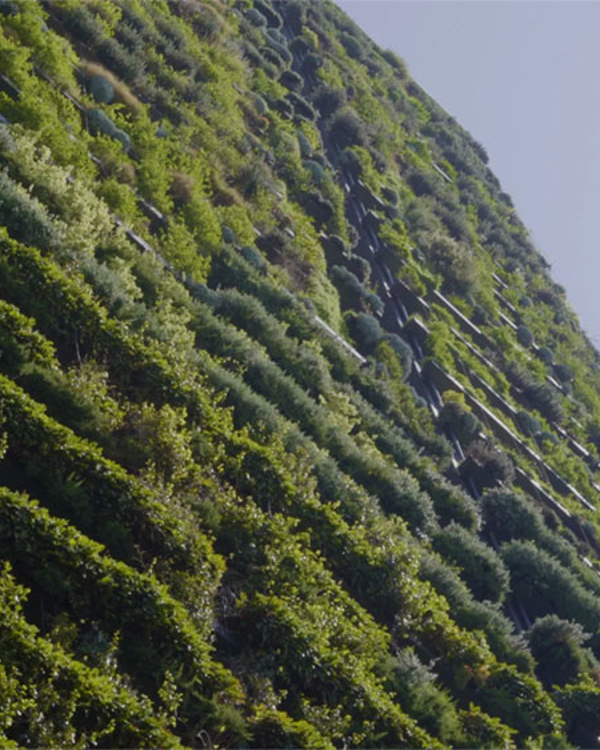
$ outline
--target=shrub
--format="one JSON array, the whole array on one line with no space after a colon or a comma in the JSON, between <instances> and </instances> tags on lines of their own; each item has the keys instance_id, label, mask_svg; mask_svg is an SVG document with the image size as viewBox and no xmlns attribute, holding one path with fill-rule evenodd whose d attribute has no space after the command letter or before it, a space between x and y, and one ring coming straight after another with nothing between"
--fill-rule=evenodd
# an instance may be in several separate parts
<instances>
[{"instance_id":1,"label":"shrub","mask_svg":"<svg viewBox=\"0 0 600 750\"><path fill-rule=\"evenodd\" d=\"M112 136L121 143L125 152L129 152L131 145L131 140L128 134L123 130L119 128L116 128Z\"/></svg>"},{"instance_id":2,"label":"shrub","mask_svg":"<svg viewBox=\"0 0 600 750\"><path fill-rule=\"evenodd\" d=\"M257 270L261 270L265 268L266 264L265 260L259 251L255 248L248 246L243 246L240 251L245 260L254 268Z\"/></svg>"},{"instance_id":3,"label":"shrub","mask_svg":"<svg viewBox=\"0 0 600 750\"><path fill-rule=\"evenodd\" d=\"M89 88L91 96L98 102L107 104L111 102L115 95L115 90L113 84L105 76L97 74L92 76L89 82Z\"/></svg>"},{"instance_id":4,"label":"shrub","mask_svg":"<svg viewBox=\"0 0 600 750\"><path fill-rule=\"evenodd\" d=\"M311 121L316 119L316 113L312 106L300 95L294 92L291 92L286 95L286 100L290 102L294 108L294 111L297 116Z\"/></svg>"},{"instance_id":5,"label":"shrub","mask_svg":"<svg viewBox=\"0 0 600 750\"><path fill-rule=\"evenodd\" d=\"M57 227L51 220L44 206L19 184L14 182L4 170L0 174L0 215L1 223L7 227L12 237L24 243L46 250L58 243L60 239L60 233Z\"/></svg>"},{"instance_id":6,"label":"shrub","mask_svg":"<svg viewBox=\"0 0 600 750\"><path fill-rule=\"evenodd\" d=\"M304 162L304 166L311 174L312 179L317 185L321 185L326 180L327 176L326 172L321 165L317 162L313 160L308 160Z\"/></svg>"},{"instance_id":7,"label":"shrub","mask_svg":"<svg viewBox=\"0 0 600 750\"><path fill-rule=\"evenodd\" d=\"M275 69L279 70L285 67L285 64L283 59L276 50L270 47L264 46L260 48L260 53L264 61L275 67Z\"/></svg>"},{"instance_id":8,"label":"shrub","mask_svg":"<svg viewBox=\"0 0 600 750\"><path fill-rule=\"evenodd\" d=\"M333 266L331 269L331 277L340 294L342 306L345 309L351 308L355 309L361 306L366 306L373 312L377 314L381 314L383 307L383 303L379 297L373 293L368 291L355 275L346 268L342 266Z\"/></svg>"},{"instance_id":9,"label":"shrub","mask_svg":"<svg viewBox=\"0 0 600 750\"><path fill-rule=\"evenodd\" d=\"M530 542L513 541L502 545L501 556L510 570L513 592L526 604L530 616L537 617L552 613L562 618L572 618L590 632L596 634L600 615L600 601L590 592L584 589L579 580L556 559ZM600 645L595 637L594 651L598 653Z\"/></svg>"},{"instance_id":10,"label":"shrub","mask_svg":"<svg viewBox=\"0 0 600 750\"><path fill-rule=\"evenodd\" d=\"M315 75L318 70L324 65L324 59L318 54L314 52L309 52L302 61L302 70L306 73L310 75Z\"/></svg>"},{"instance_id":11,"label":"shrub","mask_svg":"<svg viewBox=\"0 0 600 750\"><path fill-rule=\"evenodd\" d=\"M351 109L347 109L337 113L329 123L328 134L331 140L341 149L350 146L360 145L365 146L367 142L367 132L365 124L359 116Z\"/></svg>"},{"instance_id":12,"label":"shrub","mask_svg":"<svg viewBox=\"0 0 600 750\"><path fill-rule=\"evenodd\" d=\"M537 356L545 363L549 365L553 365L554 355L550 347L544 346L537 349Z\"/></svg>"},{"instance_id":13,"label":"shrub","mask_svg":"<svg viewBox=\"0 0 600 750\"><path fill-rule=\"evenodd\" d=\"M93 135L106 135L112 138L116 129L117 129L114 123L103 110L97 109L89 109L87 113L88 126Z\"/></svg>"},{"instance_id":14,"label":"shrub","mask_svg":"<svg viewBox=\"0 0 600 750\"><path fill-rule=\"evenodd\" d=\"M421 726L448 746L452 746L461 740L460 725L456 709L449 695L435 684L435 674L421 662L412 648L404 648L397 656L388 658L381 667L383 680L388 690L394 693L405 710L418 721Z\"/></svg>"},{"instance_id":15,"label":"shrub","mask_svg":"<svg viewBox=\"0 0 600 750\"><path fill-rule=\"evenodd\" d=\"M285 70L281 75L279 79L280 83L291 91L299 92L303 89L304 82L301 76L293 71L289 70Z\"/></svg>"},{"instance_id":16,"label":"shrub","mask_svg":"<svg viewBox=\"0 0 600 750\"><path fill-rule=\"evenodd\" d=\"M527 437L536 437L542 430L540 422L528 412L520 410L517 414L515 418L520 429Z\"/></svg>"},{"instance_id":17,"label":"shrub","mask_svg":"<svg viewBox=\"0 0 600 750\"><path fill-rule=\"evenodd\" d=\"M312 146L309 140L306 136L302 131L298 130L296 133L301 155L305 158L311 156L313 152Z\"/></svg>"},{"instance_id":18,"label":"shrub","mask_svg":"<svg viewBox=\"0 0 600 750\"><path fill-rule=\"evenodd\" d=\"M322 86L316 90L313 100L315 105L323 117L327 118L342 108L346 103L346 96L344 90L331 86Z\"/></svg>"},{"instance_id":19,"label":"shrub","mask_svg":"<svg viewBox=\"0 0 600 750\"><path fill-rule=\"evenodd\" d=\"M444 284L450 291L465 294L473 292L478 284L478 275L471 251L464 245L444 235L440 232L434 232L428 238L428 253L435 270L444 277Z\"/></svg>"},{"instance_id":20,"label":"shrub","mask_svg":"<svg viewBox=\"0 0 600 750\"><path fill-rule=\"evenodd\" d=\"M516 336L519 343L523 346L527 348L531 347L533 343L534 339L533 335L527 327L523 325L519 325L516 332Z\"/></svg>"},{"instance_id":21,"label":"shrub","mask_svg":"<svg viewBox=\"0 0 600 750\"><path fill-rule=\"evenodd\" d=\"M290 2L282 3L281 6L281 11L286 21L290 28L296 36L302 33L302 29L306 19L306 5L300 0L291 0Z\"/></svg>"},{"instance_id":22,"label":"shrub","mask_svg":"<svg viewBox=\"0 0 600 750\"><path fill-rule=\"evenodd\" d=\"M384 333L377 319L372 316L365 313L359 313L353 316L349 316L348 323L351 333L358 347L363 349L368 353L372 351L383 336Z\"/></svg>"},{"instance_id":23,"label":"shrub","mask_svg":"<svg viewBox=\"0 0 600 750\"><path fill-rule=\"evenodd\" d=\"M267 27L267 19L258 9L254 8L250 8L245 12L245 17L254 27L263 29Z\"/></svg>"},{"instance_id":24,"label":"shrub","mask_svg":"<svg viewBox=\"0 0 600 750\"><path fill-rule=\"evenodd\" d=\"M477 440L470 445L467 455L476 466L476 480L481 486L492 487L497 484L510 484L514 478L514 468L510 459L507 454L497 447L482 440Z\"/></svg>"},{"instance_id":25,"label":"shrub","mask_svg":"<svg viewBox=\"0 0 600 750\"><path fill-rule=\"evenodd\" d=\"M269 110L269 107L264 98L259 95L254 95L254 105L257 113L262 116L266 115Z\"/></svg>"},{"instance_id":26,"label":"shrub","mask_svg":"<svg viewBox=\"0 0 600 750\"><path fill-rule=\"evenodd\" d=\"M280 29L282 25L282 19L278 12L266 2L262 0L254 0L253 7L261 13L266 19L268 24L271 29Z\"/></svg>"},{"instance_id":27,"label":"shrub","mask_svg":"<svg viewBox=\"0 0 600 750\"><path fill-rule=\"evenodd\" d=\"M364 56L362 46L358 39L354 35L343 32L342 33L339 38L342 45L350 57L357 60L362 61Z\"/></svg>"},{"instance_id":28,"label":"shrub","mask_svg":"<svg viewBox=\"0 0 600 750\"><path fill-rule=\"evenodd\" d=\"M570 366L566 364L554 364L553 369L554 374L558 380L562 383L567 383L573 379L573 372Z\"/></svg>"},{"instance_id":29,"label":"shrub","mask_svg":"<svg viewBox=\"0 0 600 750\"><path fill-rule=\"evenodd\" d=\"M465 528L455 523L452 523L435 534L432 540L433 547L443 558L461 569L461 577L466 583L476 599L502 603L508 593L510 580L508 571L501 559L492 548L478 539Z\"/></svg>"},{"instance_id":30,"label":"shrub","mask_svg":"<svg viewBox=\"0 0 600 750\"><path fill-rule=\"evenodd\" d=\"M536 674L540 680L547 688L551 688L554 684L562 685L573 682L581 675L590 671L595 664L595 660L592 654L583 647L583 643L589 640L589 636L577 622L563 620L552 614L538 619L527 633L527 638L532 654L537 661Z\"/></svg>"},{"instance_id":31,"label":"shrub","mask_svg":"<svg viewBox=\"0 0 600 750\"><path fill-rule=\"evenodd\" d=\"M387 333L384 338L397 355L402 367L404 373L405 379L410 375L413 359L412 349L408 343L398 335L393 333Z\"/></svg>"},{"instance_id":32,"label":"shrub","mask_svg":"<svg viewBox=\"0 0 600 750\"><path fill-rule=\"evenodd\" d=\"M589 678L575 684L570 684L555 692L556 702L561 708L566 725L565 730L570 741L575 747L588 748L597 747L600 734L600 688L593 679Z\"/></svg>"},{"instance_id":33,"label":"shrub","mask_svg":"<svg viewBox=\"0 0 600 750\"><path fill-rule=\"evenodd\" d=\"M447 401L440 412L438 420L439 425L443 428L451 428L454 432L457 438L465 447L471 444L476 438L481 430L481 426L478 420L467 407L456 401Z\"/></svg>"}]
</instances>

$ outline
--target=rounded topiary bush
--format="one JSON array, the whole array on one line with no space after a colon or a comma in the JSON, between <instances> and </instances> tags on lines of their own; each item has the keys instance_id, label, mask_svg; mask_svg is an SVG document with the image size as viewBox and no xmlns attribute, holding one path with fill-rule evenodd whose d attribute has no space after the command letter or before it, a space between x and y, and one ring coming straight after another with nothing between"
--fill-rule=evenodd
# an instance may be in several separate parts
<instances>
[{"instance_id":1,"label":"rounded topiary bush","mask_svg":"<svg viewBox=\"0 0 600 750\"><path fill-rule=\"evenodd\" d=\"M351 333L357 346L367 352L371 352L384 335L384 333L377 319L370 315L362 312L348 317L348 324Z\"/></svg>"},{"instance_id":2,"label":"rounded topiary bush","mask_svg":"<svg viewBox=\"0 0 600 750\"><path fill-rule=\"evenodd\" d=\"M537 351L537 355L545 364L552 365L554 359L554 355L551 349L546 346L542 346Z\"/></svg>"},{"instance_id":3,"label":"rounded topiary bush","mask_svg":"<svg viewBox=\"0 0 600 750\"><path fill-rule=\"evenodd\" d=\"M567 383L573 379L573 372L570 366L565 364L555 364L553 367L554 374L559 381L563 383Z\"/></svg>"},{"instance_id":4,"label":"rounded topiary bush","mask_svg":"<svg viewBox=\"0 0 600 750\"><path fill-rule=\"evenodd\" d=\"M453 430L457 438L464 447L468 446L478 435L481 430L481 425L479 421L466 406L457 401L449 401L444 404L438 418L438 424L443 428L449 428Z\"/></svg>"},{"instance_id":5,"label":"rounded topiary bush","mask_svg":"<svg viewBox=\"0 0 600 750\"><path fill-rule=\"evenodd\" d=\"M519 325L516 332L517 339L520 344L528 349L533 344L534 338L532 333L527 327L523 325Z\"/></svg>"},{"instance_id":6,"label":"rounded topiary bush","mask_svg":"<svg viewBox=\"0 0 600 750\"><path fill-rule=\"evenodd\" d=\"M309 52L302 61L302 71L309 75L313 75L323 66L325 62L322 56L314 52Z\"/></svg>"},{"instance_id":7,"label":"rounded topiary bush","mask_svg":"<svg viewBox=\"0 0 600 750\"><path fill-rule=\"evenodd\" d=\"M357 38L351 34L344 32L340 36L340 40L348 55L352 58L359 61L363 59L364 52L363 51L363 47Z\"/></svg>"},{"instance_id":8,"label":"rounded topiary bush","mask_svg":"<svg viewBox=\"0 0 600 750\"><path fill-rule=\"evenodd\" d=\"M113 101L115 94L115 90L113 84L105 77L101 75L93 75L89 82L89 92L96 102L108 104Z\"/></svg>"},{"instance_id":9,"label":"rounded topiary bush","mask_svg":"<svg viewBox=\"0 0 600 750\"><path fill-rule=\"evenodd\" d=\"M306 136L302 131L298 130L296 133L301 155L305 158L311 156L313 152L312 146L309 140Z\"/></svg>"}]
</instances>

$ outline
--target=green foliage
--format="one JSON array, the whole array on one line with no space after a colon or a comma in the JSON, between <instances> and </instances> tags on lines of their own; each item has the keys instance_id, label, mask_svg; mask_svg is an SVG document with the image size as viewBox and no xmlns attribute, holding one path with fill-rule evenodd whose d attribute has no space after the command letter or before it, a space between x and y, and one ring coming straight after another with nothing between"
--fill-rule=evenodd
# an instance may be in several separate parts
<instances>
[{"instance_id":1,"label":"green foliage","mask_svg":"<svg viewBox=\"0 0 600 750\"><path fill-rule=\"evenodd\" d=\"M91 77L89 84L90 93L96 102L105 104L109 104L113 99L115 95L114 85L105 77L99 74Z\"/></svg>"},{"instance_id":2,"label":"green foliage","mask_svg":"<svg viewBox=\"0 0 600 750\"><path fill-rule=\"evenodd\" d=\"M537 663L536 673L543 684L547 687L569 683L575 683L580 676L591 671L598 664L590 652L581 647L589 637L577 623L570 621L562 620L555 615L548 615L537 620L527 634L527 637L531 651Z\"/></svg>"},{"instance_id":3,"label":"green foliage","mask_svg":"<svg viewBox=\"0 0 600 750\"><path fill-rule=\"evenodd\" d=\"M502 546L502 557L510 571L513 591L527 601L531 612L539 616L552 613L564 619L572 618L590 632L594 632L600 611L600 605L595 597L585 589L573 574L564 568L558 560L547 553L537 548L530 542L511 541Z\"/></svg>"},{"instance_id":4,"label":"green foliage","mask_svg":"<svg viewBox=\"0 0 600 750\"><path fill-rule=\"evenodd\" d=\"M465 405L455 401L447 401L440 412L438 420L442 428L451 428L455 433L459 441L466 446L470 445L477 437L481 430L481 425L479 421Z\"/></svg>"},{"instance_id":5,"label":"green foliage","mask_svg":"<svg viewBox=\"0 0 600 750\"><path fill-rule=\"evenodd\" d=\"M390 747L566 746L558 704L571 742L593 744L597 731L596 664L583 636L598 653L596 549L592 512L540 513L534 497L493 490L477 502L463 490L459 474L468 471L477 489L512 481L512 462L530 462L508 441L497 448L480 410L477 419L449 389L463 387L509 423L509 407L525 435L537 438L546 461L594 504L592 464L600 404L595 385L598 359L486 162L486 151L411 80L402 61L379 49L330 2L254 0L229 9L219 3L25 1L4 7L0 32L1 112L11 124L0 127L0 454L4 487L0 492L0 545L19 582L30 588L29 603L7 569L0 577L0 744L22 746ZM424 399L419 345L427 327L426 351L456 380L439 384L446 400L437 425ZM499 542L511 573L514 601L536 619L528 641L537 663L500 609L508 588L507 567L489 545ZM497 290L517 311L522 350L508 327L498 328ZM485 330L482 335L430 298L441 283L457 308ZM423 321L401 332L392 300L395 295ZM540 417L562 421L572 438L550 444ZM469 457L456 472L456 453L436 425L459 438ZM356 193L370 212L364 224L354 210ZM498 390L508 406L474 380L474 374ZM561 392L545 377L549 373L566 385ZM588 467L578 443L593 454Z\"/></svg>"},{"instance_id":6,"label":"green foliage","mask_svg":"<svg viewBox=\"0 0 600 750\"><path fill-rule=\"evenodd\" d=\"M432 541L434 549L444 558L460 569L460 575L467 584L476 599L494 602L502 602L508 593L510 581L508 572L501 560L492 548L480 541L463 527L456 524L450 524L435 534Z\"/></svg>"},{"instance_id":7,"label":"green foliage","mask_svg":"<svg viewBox=\"0 0 600 750\"><path fill-rule=\"evenodd\" d=\"M527 348L531 347L533 343L534 339L533 335L529 329L526 326L520 325L517 328L516 335L517 339L521 345Z\"/></svg>"}]
</instances>

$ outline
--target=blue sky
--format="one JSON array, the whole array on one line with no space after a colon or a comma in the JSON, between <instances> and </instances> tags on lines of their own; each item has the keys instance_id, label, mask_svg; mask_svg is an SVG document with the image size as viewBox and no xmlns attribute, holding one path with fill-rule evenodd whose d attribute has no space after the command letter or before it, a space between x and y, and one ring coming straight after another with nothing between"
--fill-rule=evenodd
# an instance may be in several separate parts
<instances>
[{"instance_id":1,"label":"blue sky","mask_svg":"<svg viewBox=\"0 0 600 750\"><path fill-rule=\"evenodd\" d=\"M512 197L520 217L532 233L534 243L552 265L552 278L566 287L569 300L591 340L600 348L600 45L600 2L560 2L489 0L341 0L337 3L380 45L395 50L406 62L413 77L488 150L491 168Z\"/></svg>"}]
</instances>

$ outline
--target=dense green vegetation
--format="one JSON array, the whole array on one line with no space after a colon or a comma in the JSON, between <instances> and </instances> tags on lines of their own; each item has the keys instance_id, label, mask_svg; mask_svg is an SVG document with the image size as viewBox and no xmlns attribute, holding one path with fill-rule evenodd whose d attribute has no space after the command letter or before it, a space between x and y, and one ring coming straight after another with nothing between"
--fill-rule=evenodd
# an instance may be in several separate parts
<instances>
[{"instance_id":1,"label":"dense green vegetation","mask_svg":"<svg viewBox=\"0 0 600 750\"><path fill-rule=\"evenodd\" d=\"M0 741L3 747L600 747L600 655L600 390L595 386L600 360L488 164L485 150L413 81L400 57L373 44L333 3L298 0L17 0L0 4Z\"/></svg>"}]
</instances>

